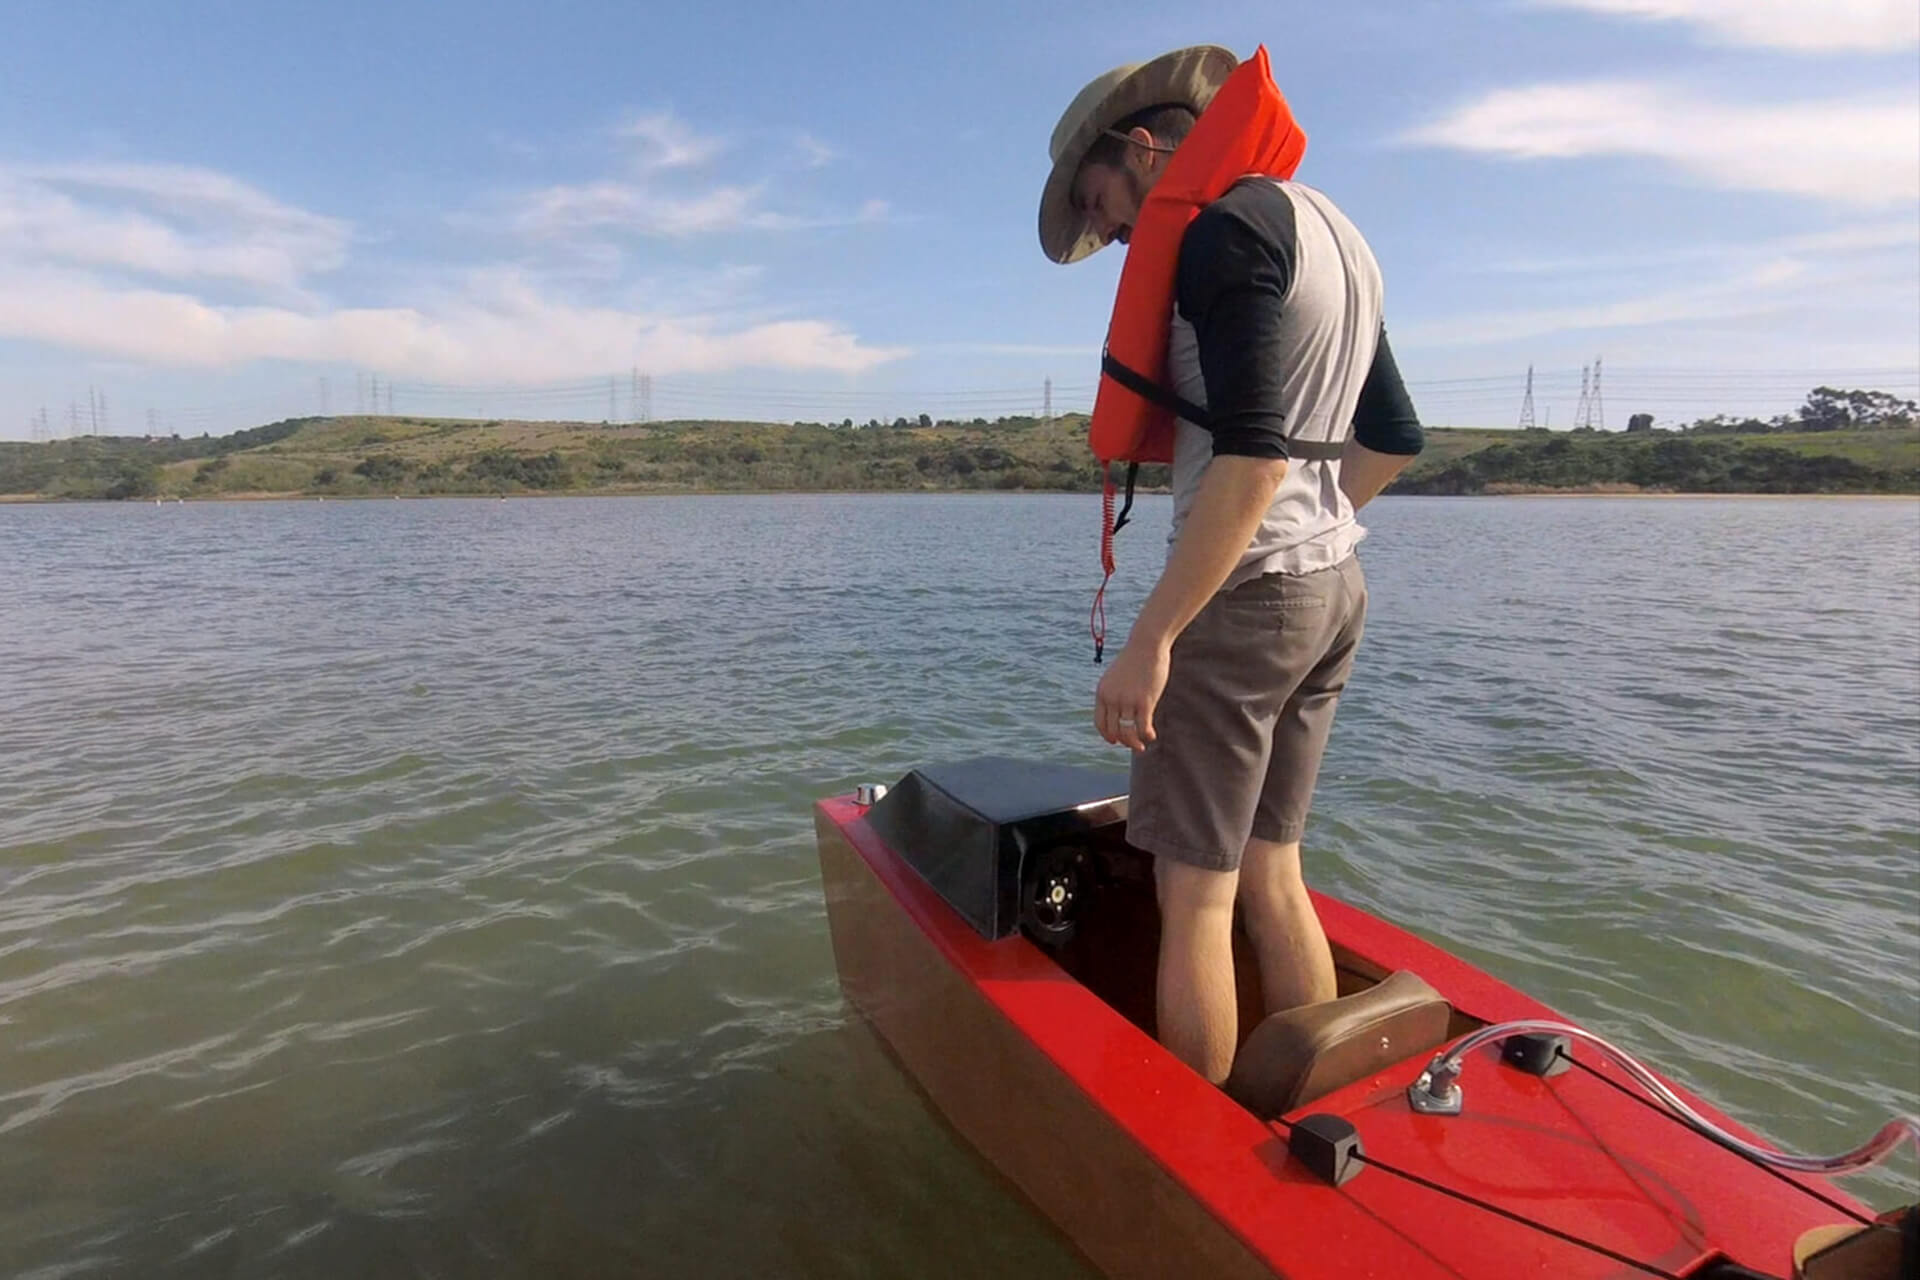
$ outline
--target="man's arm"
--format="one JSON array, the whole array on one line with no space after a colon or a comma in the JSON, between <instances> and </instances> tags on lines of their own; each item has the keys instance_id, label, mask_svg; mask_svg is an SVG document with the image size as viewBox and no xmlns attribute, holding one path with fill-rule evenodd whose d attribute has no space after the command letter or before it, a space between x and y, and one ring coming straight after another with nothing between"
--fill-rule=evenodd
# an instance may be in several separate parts
<instances>
[{"instance_id":1,"label":"man's arm","mask_svg":"<svg viewBox=\"0 0 1920 1280\"><path fill-rule=\"evenodd\" d=\"M1189 227L1181 245L1176 294L1181 315L1194 326L1214 451L1164 570L1096 694L1095 723L1104 739L1140 751L1155 736L1151 719L1167 678L1172 644L1239 565L1288 468L1280 391L1284 372L1271 355L1291 277L1294 246L1291 203L1274 191L1244 193L1266 203L1250 205L1231 198L1203 211Z\"/></svg>"},{"instance_id":2,"label":"man's arm","mask_svg":"<svg viewBox=\"0 0 1920 1280\"><path fill-rule=\"evenodd\" d=\"M1128 640L1101 681L1096 698L1095 725L1105 740L1141 751L1155 736L1151 718L1168 676L1171 645L1226 580L1248 547L1284 476L1287 460L1219 455L1209 464L1166 566L1130 632Z\"/></svg>"},{"instance_id":3,"label":"man's arm","mask_svg":"<svg viewBox=\"0 0 1920 1280\"><path fill-rule=\"evenodd\" d=\"M1383 330L1356 408L1353 431L1345 445L1341 462L1340 486L1356 510L1363 507L1412 462L1424 445L1424 434Z\"/></svg>"},{"instance_id":4,"label":"man's arm","mask_svg":"<svg viewBox=\"0 0 1920 1280\"><path fill-rule=\"evenodd\" d=\"M1340 488L1346 494L1355 510L1361 509L1413 461L1413 455L1381 453L1360 444L1356 438L1350 437L1344 447L1341 461Z\"/></svg>"}]
</instances>

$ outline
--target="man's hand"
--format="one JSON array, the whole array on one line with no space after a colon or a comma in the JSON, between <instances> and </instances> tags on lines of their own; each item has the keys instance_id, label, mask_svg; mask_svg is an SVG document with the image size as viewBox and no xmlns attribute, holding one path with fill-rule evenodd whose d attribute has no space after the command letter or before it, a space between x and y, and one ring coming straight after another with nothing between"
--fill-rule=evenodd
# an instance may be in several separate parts
<instances>
[{"instance_id":1,"label":"man's hand","mask_svg":"<svg viewBox=\"0 0 1920 1280\"><path fill-rule=\"evenodd\" d=\"M1095 724L1104 740L1140 752L1154 739L1153 714L1167 683L1169 670L1169 646L1149 642L1128 641L1099 682L1096 693Z\"/></svg>"}]
</instances>

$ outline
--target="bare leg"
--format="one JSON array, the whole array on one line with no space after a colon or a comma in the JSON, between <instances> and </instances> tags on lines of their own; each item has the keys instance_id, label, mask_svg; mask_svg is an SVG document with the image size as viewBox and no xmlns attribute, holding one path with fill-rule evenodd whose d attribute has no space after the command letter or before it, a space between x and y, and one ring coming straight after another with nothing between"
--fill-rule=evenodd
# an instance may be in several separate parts
<instances>
[{"instance_id":1,"label":"bare leg","mask_svg":"<svg viewBox=\"0 0 1920 1280\"><path fill-rule=\"evenodd\" d=\"M1222 1083L1230 1073L1237 1040L1237 1010L1232 952L1233 905L1238 877L1234 872L1210 871L1162 858L1155 861L1161 926L1156 992L1159 1041L1175 1055L1212 1083Z\"/></svg>"},{"instance_id":2,"label":"bare leg","mask_svg":"<svg viewBox=\"0 0 1920 1280\"><path fill-rule=\"evenodd\" d=\"M1337 988L1330 947L1306 889L1301 870L1299 841L1282 844L1250 839L1242 864L1239 889L1247 930L1258 960L1265 1012L1269 1014L1336 998Z\"/></svg>"}]
</instances>

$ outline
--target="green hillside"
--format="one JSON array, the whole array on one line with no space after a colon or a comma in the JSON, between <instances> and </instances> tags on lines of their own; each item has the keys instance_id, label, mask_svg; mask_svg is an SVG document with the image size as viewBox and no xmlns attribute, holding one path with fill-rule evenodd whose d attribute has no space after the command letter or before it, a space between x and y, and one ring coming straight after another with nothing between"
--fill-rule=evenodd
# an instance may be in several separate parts
<instances>
[{"instance_id":1,"label":"green hillside","mask_svg":"<svg viewBox=\"0 0 1920 1280\"><path fill-rule=\"evenodd\" d=\"M288 420L214 439L77 438L46 443L0 443L0 496L49 499L114 499L535 493L1001 490L1090 492L1099 488L1100 475L1086 448L1083 414L1052 419L1008 418L992 422L846 425L683 422L618 425L361 416ZM1572 491L1920 493L1920 425L1904 425L1849 426L1826 430L1726 430L1711 424L1685 433L1645 430L1623 433L1429 429L1427 449L1394 486L1396 492L1439 494ZM1140 478L1143 488L1165 487L1166 467L1147 467Z\"/></svg>"}]
</instances>

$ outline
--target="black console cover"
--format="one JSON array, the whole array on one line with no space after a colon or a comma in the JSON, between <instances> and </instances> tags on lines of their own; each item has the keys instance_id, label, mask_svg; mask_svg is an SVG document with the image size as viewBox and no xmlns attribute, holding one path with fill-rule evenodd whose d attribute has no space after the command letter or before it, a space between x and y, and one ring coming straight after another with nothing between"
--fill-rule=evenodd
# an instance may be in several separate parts
<instances>
[{"instance_id":1,"label":"black console cover","mask_svg":"<svg viewBox=\"0 0 1920 1280\"><path fill-rule=\"evenodd\" d=\"M1000 939L1015 932L1019 924L1018 896L1022 863L1027 852L1123 822L1127 811L1127 775L1027 761L985 757L915 769L868 811L867 820L877 834L986 939Z\"/></svg>"}]
</instances>

